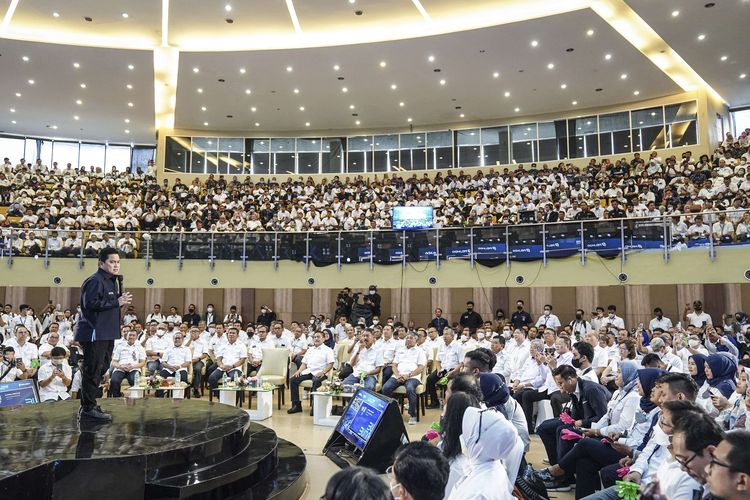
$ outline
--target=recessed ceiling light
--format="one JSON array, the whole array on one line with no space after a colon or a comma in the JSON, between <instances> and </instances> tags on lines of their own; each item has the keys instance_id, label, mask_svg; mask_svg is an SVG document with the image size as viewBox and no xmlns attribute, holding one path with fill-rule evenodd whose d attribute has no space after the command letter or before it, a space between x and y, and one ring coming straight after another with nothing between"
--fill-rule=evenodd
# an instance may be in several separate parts
<instances>
[{"instance_id":1,"label":"recessed ceiling light","mask_svg":"<svg viewBox=\"0 0 750 500\"><path fill-rule=\"evenodd\" d=\"M333 67L334 71L338 71L340 70L340 66L337 64L336 63Z\"/></svg>"},{"instance_id":2,"label":"recessed ceiling light","mask_svg":"<svg viewBox=\"0 0 750 500\"><path fill-rule=\"evenodd\" d=\"M242 74L245 74L246 73L246 69L244 68L240 68L239 72Z\"/></svg>"},{"instance_id":3,"label":"recessed ceiling light","mask_svg":"<svg viewBox=\"0 0 750 500\"><path fill-rule=\"evenodd\" d=\"M722 62L727 60L728 58L728 56L724 55L723 57L722 55L720 59Z\"/></svg>"},{"instance_id":4,"label":"recessed ceiling light","mask_svg":"<svg viewBox=\"0 0 750 500\"><path fill-rule=\"evenodd\" d=\"M537 47L538 45L538 41L536 40L532 40L531 43L530 43L532 47Z\"/></svg>"},{"instance_id":5,"label":"recessed ceiling light","mask_svg":"<svg viewBox=\"0 0 750 500\"><path fill-rule=\"evenodd\" d=\"M464 118L465 116L464 112L463 114L462 112L459 116L461 117L459 118Z\"/></svg>"},{"instance_id":6,"label":"recessed ceiling light","mask_svg":"<svg viewBox=\"0 0 750 500\"><path fill-rule=\"evenodd\" d=\"M58 18L60 17L60 14L58 12L54 12L52 13L53 17Z\"/></svg>"},{"instance_id":7,"label":"recessed ceiling light","mask_svg":"<svg viewBox=\"0 0 750 500\"><path fill-rule=\"evenodd\" d=\"M574 105L574 106L578 104L578 101L572 101L572 105Z\"/></svg>"},{"instance_id":8,"label":"recessed ceiling light","mask_svg":"<svg viewBox=\"0 0 750 500\"><path fill-rule=\"evenodd\" d=\"M258 122L256 122L253 124L257 127L261 126L260 125L260 123Z\"/></svg>"},{"instance_id":9,"label":"recessed ceiling light","mask_svg":"<svg viewBox=\"0 0 750 500\"><path fill-rule=\"evenodd\" d=\"M208 122L204 122L203 124L204 126L208 126Z\"/></svg>"},{"instance_id":10,"label":"recessed ceiling light","mask_svg":"<svg viewBox=\"0 0 750 500\"><path fill-rule=\"evenodd\" d=\"M605 60L611 60L612 56L611 54L605 54L605 57L604 55Z\"/></svg>"},{"instance_id":11,"label":"recessed ceiling light","mask_svg":"<svg viewBox=\"0 0 750 500\"><path fill-rule=\"evenodd\" d=\"M128 13L124 12L121 14L123 18L127 19L129 17Z\"/></svg>"},{"instance_id":12,"label":"recessed ceiling light","mask_svg":"<svg viewBox=\"0 0 750 500\"><path fill-rule=\"evenodd\" d=\"M442 79L439 82L440 85L444 85L446 84L446 80Z\"/></svg>"},{"instance_id":13,"label":"recessed ceiling light","mask_svg":"<svg viewBox=\"0 0 750 500\"><path fill-rule=\"evenodd\" d=\"M206 106L202 106L201 109L202 111L206 111L207 110Z\"/></svg>"},{"instance_id":14,"label":"recessed ceiling light","mask_svg":"<svg viewBox=\"0 0 750 500\"><path fill-rule=\"evenodd\" d=\"M73 116L74 120L78 121L79 120L79 116L75 115Z\"/></svg>"},{"instance_id":15,"label":"recessed ceiling light","mask_svg":"<svg viewBox=\"0 0 750 500\"><path fill-rule=\"evenodd\" d=\"M17 123L16 120L12 120L11 122L12 124L16 124Z\"/></svg>"},{"instance_id":16,"label":"recessed ceiling light","mask_svg":"<svg viewBox=\"0 0 750 500\"><path fill-rule=\"evenodd\" d=\"M245 94L247 95L251 94L251 89L245 89Z\"/></svg>"},{"instance_id":17,"label":"recessed ceiling light","mask_svg":"<svg viewBox=\"0 0 750 500\"><path fill-rule=\"evenodd\" d=\"M704 34L699 34L697 38L699 41L703 41L706 37L706 35Z\"/></svg>"},{"instance_id":18,"label":"recessed ceiling light","mask_svg":"<svg viewBox=\"0 0 750 500\"><path fill-rule=\"evenodd\" d=\"M129 70L134 70L134 66L133 64L129 64L128 67Z\"/></svg>"},{"instance_id":19,"label":"recessed ceiling light","mask_svg":"<svg viewBox=\"0 0 750 500\"><path fill-rule=\"evenodd\" d=\"M305 126L308 127L310 126L310 122L305 122Z\"/></svg>"},{"instance_id":20,"label":"recessed ceiling light","mask_svg":"<svg viewBox=\"0 0 750 500\"><path fill-rule=\"evenodd\" d=\"M346 93L348 92L348 88L346 87L344 87L340 90L342 90L342 92Z\"/></svg>"},{"instance_id":21,"label":"recessed ceiling light","mask_svg":"<svg viewBox=\"0 0 750 500\"><path fill-rule=\"evenodd\" d=\"M435 58L435 56L434 55L430 55L428 58L429 63L430 62L434 62Z\"/></svg>"},{"instance_id":22,"label":"recessed ceiling light","mask_svg":"<svg viewBox=\"0 0 750 500\"><path fill-rule=\"evenodd\" d=\"M21 97L22 95L23 94L17 92L15 93L16 97Z\"/></svg>"},{"instance_id":23,"label":"recessed ceiling light","mask_svg":"<svg viewBox=\"0 0 750 500\"><path fill-rule=\"evenodd\" d=\"M305 109L305 107L304 106L300 106L299 109L300 111L304 111Z\"/></svg>"},{"instance_id":24,"label":"recessed ceiling light","mask_svg":"<svg viewBox=\"0 0 750 500\"><path fill-rule=\"evenodd\" d=\"M403 102L399 102L399 106L402 107L406 106L405 105L405 103Z\"/></svg>"},{"instance_id":25,"label":"recessed ceiling light","mask_svg":"<svg viewBox=\"0 0 750 500\"><path fill-rule=\"evenodd\" d=\"M286 69L287 72L291 72L293 71L293 67L291 66L287 66Z\"/></svg>"},{"instance_id":26,"label":"recessed ceiling light","mask_svg":"<svg viewBox=\"0 0 750 500\"><path fill-rule=\"evenodd\" d=\"M513 110L516 112L520 112L520 108L518 107L517 107Z\"/></svg>"},{"instance_id":27,"label":"recessed ceiling light","mask_svg":"<svg viewBox=\"0 0 750 500\"><path fill-rule=\"evenodd\" d=\"M387 64L386 61L380 61L379 66L382 68L386 67Z\"/></svg>"},{"instance_id":28,"label":"recessed ceiling light","mask_svg":"<svg viewBox=\"0 0 750 500\"><path fill-rule=\"evenodd\" d=\"M131 89L133 88L133 85L131 84L126 84L126 88L130 90Z\"/></svg>"},{"instance_id":29,"label":"recessed ceiling light","mask_svg":"<svg viewBox=\"0 0 750 500\"><path fill-rule=\"evenodd\" d=\"M73 65L73 67L77 69L80 68L80 64L78 62L74 62Z\"/></svg>"},{"instance_id":30,"label":"recessed ceiling light","mask_svg":"<svg viewBox=\"0 0 750 500\"><path fill-rule=\"evenodd\" d=\"M506 91L504 94L504 97L510 97L510 92Z\"/></svg>"},{"instance_id":31,"label":"recessed ceiling light","mask_svg":"<svg viewBox=\"0 0 750 500\"><path fill-rule=\"evenodd\" d=\"M29 62L29 60L30 60L28 56L23 56L22 59L24 62Z\"/></svg>"},{"instance_id":32,"label":"recessed ceiling light","mask_svg":"<svg viewBox=\"0 0 750 500\"><path fill-rule=\"evenodd\" d=\"M131 102L128 102L128 107L132 107L135 105Z\"/></svg>"},{"instance_id":33,"label":"recessed ceiling light","mask_svg":"<svg viewBox=\"0 0 750 500\"><path fill-rule=\"evenodd\" d=\"M744 79L746 78L746 74L744 73L740 74L739 77L740 79Z\"/></svg>"},{"instance_id":34,"label":"recessed ceiling light","mask_svg":"<svg viewBox=\"0 0 750 500\"><path fill-rule=\"evenodd\" d=\"M587 36L593 36L594 34L594 30L592 29L590 29L586 32Z\"/></svg>"},{"instance_id":35,"label":"recessed ceiling light","mask_svg":"<svg viewBox=\"0 0 750 500\"><path fill-rule=\"evenodd\" d=\"M673 12L672 10L671 16L674 17L675 17L679 16L680 12L679 10L674 10Z\"/></svg>"},{"instance_id":36,"label":"recessed ceiling light","mask_svg":"<svg viewBox=\"0 0 750 500\"><path fill-rule=\"evenodd\" d=\"M638 95L640 94L639 90L636 90L632 93L637 96Z\"/></svg>"},{"instance_id":37,"label":"recessed ceiling light","mask_svg":"<svg viewBox=\"0 0 750 500\"><path fill-rule=\"evenodd\" d=\"M125 119L124 120L125 123L130 123L130 119L127 118Z\"/></svg>"},{"instance_id":38,"label":"recessed ceiling light","mask_svg":"<svg viewBox=\"0 0 750 500\"><path fill-rule=\"evenodd\" d=\"M628 75L625 73L624 73L620 75L620 78L623 79L627 79Z\"/></svg>"},{"instance_id":39,"label":"recessed ceiling light","mask_svg":"<svg viewBox=\"0 0 750 500\"><path fill-rule=\"evenodd\" d=\"M14 108L10 108L9 110L11 113L15 113L16 110Z\"/></svg>"},{"instance_id":40,"label":"recessed ceiling light","mask_svg":"<svg viewBox=\"0 0 750 500\"><path fill-rule=\"evenodd\" d=\"M350 104L352 105L349 105L349 109L351 110L355 109L355 105L354 104Z\"/></svg>"},{"instance_id":41,"label":"recessed ceiling light","mask_svg":"<svg viewBox=\"0 0 750 500\"><path fill-rule=\"evenodd\" d=\"M225 11L227 12L231 12L232 10L232 6L230 4L226 4L225 7Z\"/></svg>"},{"instance_id":42,"label":"recessed ceiling light","mask_svg":"<svg viewBox=\"0 0 750 500\"><path fill-rule=\"evenodd\" d=\"M58 130L58 126L56 125L52 125L52 126L51 128L56 130L57 128Z\"/></svg>"},{"instance_id":43,"label":"recessed ceiling light","mask_svg":"<svg viewBox=\"0 0 750 500\"><path fill-rule=\"evenodd\" d=\"M197 88L197 92L199 93L203 93L203 89L201 88Z\"/></svg>"},{"instance_id":44,"label":"recessed ceiling light","mask_svg":"<svg viewBox=\"0 0 750 500\"><path fill-rule=\"evenodd\" d=\"M499 78L500 75L499 72L494 72L492 76L494 77L492 78Z\"/></svg>"},{"instance_id":45,"label":"recessed ceiling light","mask_svg":"<svg viewBox=\"0 0 750 500\"><path fill-rule=\"evenodd\" d=\"M360 120L356 120L355 123L356 125L360 125L361 121L360 123Z\"/></svg>"},{"instance_id":46,"label":"recessed ceiling light","mask_svg":"<svg viewBox=\"0 0 750 500\"><path fill-rule=\"evenodd\" d=\"M560 85L561 90L562 89L566 89L567 88L567 84L564 83Z\"/></svg>"},{"instance_id":47,"label":"recessed ceiling light","mask_svg":"<svg viewBox=\"0 0 750 500\"><path fill-rule=\"evenodd\" d=\"M408 119L407 117L407 122L411 122L413 121L411 117L409 117Z\"/></svg>"},{"instance_id":48,"label":"recessed ceiling light","mask_svg":"<svg viewBox=\"0 0 750 500\"><path fill-rule=\"evenodd\" d=\"M195 73L199 73L200 70L199 67L193 67L193 72Z\"/></svg>"},{"instance_id":49,"label":"recessed ceiling light","mask_svg":"<svg viewBox=\"0 0 750 500\"><path fill-rule=\"evenodd\" d=\"M87 85L85 83L81 83L80 86L80 88L84 88L83 89L87 88Z\"/></svg>"},{"instance_id":50,"label":"recessed ceiling light","mask_svg":"<svg viewBox=\"0 0 750 500\"><path fill-rule=\"evenodd\" d=\"M257 110L257 108L255 107L251 107L251 112L256 112Z\"/></svg>"},{"instance_id":51,"label":"recessed ceiling light","mask_svg":"<svg viewBox=\"0 0 750 500\"><path fill-rule=\"evenodd\" d=\"M397 85L395 84L391 84L390 88L393 90L396 90L397 89Z\"/></svg>"},{"instance_id":52,"label":"recessed ceiling light","mask_svg":"<svg viewBox=\"0 0 750 500\"><path fill-rule=\"evenodd\" d=\"M35 84L35 80L31 79L29 79L28 82L30 85L34 85Z\"/></svg>"},{"instance_id":53,"label":"recessed ceiling light","mask_svg":"<svg viewBox=\"0 0 750 500\"><path fill-rule=\"evenodd\" d=\"M554 68L554 64L553 63L549 63L547 66L548 69L552 69Z\"/></svg>"},{"instance_id":54,"label":"recessed ceiling light","mask_svg":"<svg viewBox=\"0 0 750 500\"><path fill-rule=\"evenodd\" d=\"M80 100L77 100L75 101L77 105L81 105L82 104L82 100L78 99Z\"/></svg>"}]
</instances>

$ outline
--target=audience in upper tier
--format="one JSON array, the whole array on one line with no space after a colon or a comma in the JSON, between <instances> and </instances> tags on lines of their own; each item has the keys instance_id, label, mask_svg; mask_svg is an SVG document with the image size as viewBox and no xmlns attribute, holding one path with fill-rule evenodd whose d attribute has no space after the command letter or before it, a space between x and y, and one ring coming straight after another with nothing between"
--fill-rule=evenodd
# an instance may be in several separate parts
<instances>
[{"instance_id":1,"label":"audience in upper tier","mask_svg":"<svg viewBox=\"0 0 750 500\"><path fill-rule=\"evenodd\" d=\"M434 224L438 228L556 221L672 216L672 232L676 239L704 238L711 232L717 242L746 241L750 227L750 215L741 211L750 207L750 147L730 142L715 149L713 155L694 156L689 152L663 159L657 151L614 159L591 160L583 169L567 163L518 165L512 168L488 168L469 174L447 170L404 178L395 173L343 176L336 175L321 180L265 177L256 180L211 174L204 182L196 178L186 184L179 178L172 186L156 182L153 165L146 174L97 169L48 167L38 160L34 166L21 159L15 166L7 157L0 169L0 201L8 206L7 216L0 215L0 226L25 228L24 236L13 241L16 253L33 253L41 248L44 235L36 229L54 229L49 242L53 254L81 253L81 242L70 231L84 229L92 232L82 251L93 255L102 247L115 245L129 256L138 251L139 242L132 236L139 231L313 231L391 228L391 207L428 205L435 208ZM117 231L115 236L103 231Z\"/></svg>"},{"instance_id":2,"label":"audience in upper tier","mask_svg":"<svg viewBox=\"0 0 750 500\"><path fill-rule=\"evenodd\" d=\"M365 321L355 309L352 291L344 288L336 299L336 325L327 315L311 316L310 321L285 323L265 304L257 322L242 323L242 311L233 306L223 315L209 304L202 315L196 305L187 305L185 315L174 305L166 316L158 303L142 322L133 307L126 310L104 389L111 397L121 397L125 380L132 386L137 376L181 377L196 398L229 379L263 373L264 352L279 348L288 349L293 414L302 411L301 382L312 381L312 389L333 378L389 394L402 385L409 403L409 424L414 424L424 397L441 410L440 431L426 437L428 448L405 448L394 466L391 481L393 495L403 498L508 498L514 487L523 491L535 485L555 492L576 489L576 498L617 499L617 479L640 484L645 499L660 493L670 498L704 498L708 493L725 498L747 498L750 477L747 467L750 358L746 337L750 323L742 311L715 321L698 299L687 305L679 318L666 318L661 307L654 308L654 318L633 328L614 306L598 307L589 318L580 308L570 323L558 321L537 327L520 299L510 320L499 310L494 321L486 321L467 303L472 321L450 321L438 307L435 318L421 327L412 322L372 314L381 301L373 285ZM5 381L28 378L36 379L44 402L75 397L80 384L81 351L73 336L78 314L49 304L39 316L26 304L17 309L6 303L0 316L0 332L4 337L0 377ZM540 435L550 466L534 472L524 459L534 432ZM350 480L343 476L331 485L335 491L351 491ZM427 481L421 474L424 467L431 468Z\"/></svg>"}]
</instances>

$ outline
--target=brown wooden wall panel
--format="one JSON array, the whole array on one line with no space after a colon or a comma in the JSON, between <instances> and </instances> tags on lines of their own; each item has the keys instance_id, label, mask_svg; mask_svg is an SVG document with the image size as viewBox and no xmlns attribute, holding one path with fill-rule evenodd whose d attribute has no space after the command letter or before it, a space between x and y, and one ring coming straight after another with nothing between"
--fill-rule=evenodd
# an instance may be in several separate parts
<instances>
[{"instance_id":1,"label":"brown wooden wall panel","mask_svg":"<svg viewBox=\"0 0 750 500\"><path fill-rule=\"evenodd\" d=\"M641 323L648 326L648 323L653 316L650 301L649 287L646 285L625 286L625 300L626 304L624 309L619 311L619 316L623 317L626 327L629 325L637 325Z\"/></svg>"},{"instance_id":2,"label":"brown wooden wall panel","mask_svg":"<svg viewBox=\"0 0 750 500\"><path fill-rule=\"evenodd\" d=\"M256 319L257 315L255 312L257 308L256 309L255 302L255 289L250 288L242 289L241 296L241 308L244 322L247 323Z\"/></svg>"},{"instance_id":3,"label":"brown wooden wall panel","mask_svg":"<svg viewBox=\"0 0 750 500\"><path fill-rule=\"evenodd\" d=\"M552 294L551 303L554 304L555 311L563 325L570 323L575 317L575 311L577 307L576 298L575 287L556 287L552 289Z\"/></svg>"},{"instance_id":4,"label":"brown wooden wall panel","mask_svg":"<svg viewBox=\"0 0 750 500\"><path fill-rule=\"evenodd\" d=\"M312 289L295 289L292 293L292 302L291 319L299 321L307 321L312 313ZM330 313L326 313L326 315L330 315Z\"/></svg>"},{"instance_id":5,"label":"brown wooden wall panel","mask_svg":"<svg viewBox=\"0 0 750 500\"><path fill-rule=\"evenodd\" d=\"M50 291L49 287L26 287L26 294L24 302L32 307L38 316L49 300L50 296Z\"/></svg>"},{"instance_id":6,"label":"brown wooden wall panel","mask_svg":"<svg viewBox=\"0 0 750 500\"><path fill-rule=\"evenodd\" d=\"M203 294L204 302L204 306L201 312L201 316L205 314L205 310L208 304L213 304L217 320L217 322L220 315L221 321L226 313L224 310L224 294L223 289L217 288L205 288Z\"/></svg>"},{"instance_id":7,"label":"brown wooden wall panel","mask_svg":"<svg viewBox=\"0 0 750 500\"><path fill-rule=\"evenodd\" d=\"M178 288L169 288L164 290L164 299L162 305L162 312L165 316L170 314L170 307L174 306L177 308L178 314L182 315L184 306L184 289Z\"/></svg>"},{"instance_id":8,"label":"brown wooden wall panel","mask_svg":"<svg viewBox=\"0 0 750 500\"><path fill-rule=\"evenodd\" d=\"M652 285L649 287L650 303L650 308L652 315L654 307L659 307L662 309L664 316L670 318L675 326L681 320L682 308L677 299L677 285Z\"/></svg>"},{"instance_id":9,"label":"brown wooden wall panel","mask_svg":"<svg viewBox=\"0 0 750 500\"><path fill-rule=\"evenodd\" d=\"M432 318L431 305L431 289L421 288L423 289L412 289L410 298L411 304L411 313L408 319L414 321L418 327L427 325Z\"/></svg>"},{"instance_id":10,"label":"brown wooden wall panel","mask_svg":"<svg viewBox=\"0 0 750 500\"><path fill-rule=\"evenodd\" d=\"M5 303L5 299L6 287L4 286L0 286L0 301L3 305Z\"/></svg>"},{"instance_id":11,"label":"brown wooden wall panel","mask_svg":"<svg viewBox=\"0 0 750 500\"><path fill-rule=\"evenodd\" d=\"M705 284L703 287L704 292L703 299L703 305L704 309L712 318L714 325L720 325L722 321L722 317L727 311L727 303L725 295L725 288L723 284Z\"/></svg>"},{"instance_id":12,"label":"brown wooden wall panel","mask_svg":"<svg viewBox=\"0 0 750 500\"><path fill-rule=\"evenodd\" d=\"M742 297L741 284L735 283L723 284L725 297L725 312L730 313L735 313L742 310Z\"/></svg>"},{"instance_id":13,"label":"brown wooden wall panel","mask_svg":"<svg viewBox=\"0 0 750 500\"><path fill-rule=\"evenodd\" d=\"M466 311L466 302L473 299L473 288L456 288L451 290L451 311L444 311L445 316L449 322L457 322L460 318L461 314Z\"/></svg>"},{"instance_id":14,"label":"brown wooden wall panel","mask_svg":"<svg viewBox=\"0 0 750 500\"><path fill-rule=\"evenodd\" d=\"M131 293L133 297L131 304L135 307L136 314L138 318L143 322L147 313L150 312L150 305L145 304L145 289L139 288L137 289L128 289L127 291Z\"/></svg>"},{"instance_id":15,"label":"brown wooden wall panel","mask_svg":"<svg viewBox=\"0 0 750 500\"><path fill-rule=\"evenodd\" d=\"M599 287L599 296L600 304L605 310L605 315L609 305L615 305L617 308L617 315L621 317L625 311L625 288L621 285L614 286Z\"/></svg>"},{"instance_id":16,"label":"brown wooden wall panel","mask_svg":"<svg viewBox=\"0 0 750 500\"><path fill-rule=\"evenodd\" d=\"M392 316L393 312L391 308L391 289L378 289L378 292L381 297L381 323L385 323L384 318ZM332 302L335 307L335 295Z\"/></svg>"},{"instance_id":17,"label":"brown wooden wall panel","mask_svg":"<svg viewBox=\"0 0 750 500\"><path fill-rule=\"evenodd\" d=\"M494 289L492 306L493 314L499 309L502 309L505 314L506 318L510 318L512 312L511 307L509 303L509 297L510 289L507 287L496 287Z\"/></svg>"},{"instance_id":18,"label":"brown wooden wall panel","mask_svg":"<svg viewBox=\"0 0 750 500\"><path fill-rule=\"evenodd\" d=\"M742 311L749 312L750 310L750 283L744 283L740 285L741 295L741 307Z\"/></svg>"}]
</instances>

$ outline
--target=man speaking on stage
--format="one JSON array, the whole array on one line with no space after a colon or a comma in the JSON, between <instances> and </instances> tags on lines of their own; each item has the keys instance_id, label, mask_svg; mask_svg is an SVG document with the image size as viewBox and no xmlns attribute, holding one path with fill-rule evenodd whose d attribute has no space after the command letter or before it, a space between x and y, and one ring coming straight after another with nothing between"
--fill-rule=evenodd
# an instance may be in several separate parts
<instances>
[{"instance_id":1,"label":"man speaking on stage","mask_svg":"<svg viewBox=\"0 0 750 500\"><path fill-rule=\"evenodd\" d=\"M120 256L118 250L111 248L105 248L100 251L97 272L85 280L81 287L81 316L78 322L75 337L82 347L84 357L82 371L81 406L79 413L79 420L84 421L109 422L113 418L97 405L96 399L99 394L101 381L109 367L113 350L114 342L120 335L120 308L131 303L132 293L122 291L122 277L119 273L120 267Z\"/></svg>"}]
</instances>

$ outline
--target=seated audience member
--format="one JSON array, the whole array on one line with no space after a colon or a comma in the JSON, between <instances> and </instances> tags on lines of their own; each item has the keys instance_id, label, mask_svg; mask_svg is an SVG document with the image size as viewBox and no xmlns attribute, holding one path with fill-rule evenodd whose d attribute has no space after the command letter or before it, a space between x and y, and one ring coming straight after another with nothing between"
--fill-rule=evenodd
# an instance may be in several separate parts
<instances>
[{"instance_id":1,"label":"seated audience member","mask_svg":"<svg viewBox=\"0 0 750 500\"><path fill-rule=\"evenodd\" d=\"M192 393L193 397L198 398L201 396L200 389L202 387L203 375L202 371L208 360L208 344L200 336L200 329L194 326L190 328L189 338L183 344L191 350L191 362L193 366Z\"/></svg>"},{"instance_id":2,"label":"seated audience member","mask_svg":"<svg viewBox=\"0 0 750 500\"><path fill-rule=\"evenodd\" d=\"M711 395L720 396L729 399L736 388L736 384L734 379L737 369L737 365L728 357L722 354L711 354L706 359L704 367L706 378L705 382L699 391L697 402L707 413L713 417L717 417L719 412L712 402Z\"/></svg>"},{"instance_id":3,"label":"seated audience member","mask_svg":"<svg viewBox=\"0 0 750 500\"><path fill-rule=\"evenodd\" d=\"M238 340L238 332L236 328L230 328L227 332L227 343L219 346L216 361L216 368L208 378L210 390L216 390L221 379L226 375L229 379L233 380L243 375L243 368L247 360L247 349L246 345Z\"/></svg>"},{"instance_id":4,"label":"seated audience member","mask_svg":"<svg viewBox=\"0 0 750 500\"><path fill-rule=\"evenodd\" d=\"M464 354L464 350L459 341L454 340L453 332L449 329L445 329L442 337L443 341L438 349L437 358L435 361L435 369L427 376L426 383L426 387L430 400L428 408L440 408L440 403L438 399L436 384L439 380L446 376L450 379L460 372L460 365Z\"/></svg>"},{"instance_id":5,"label":"seated audience member","mask_svg":"<svg viewBox=\"0 0 750 500\"><path fill-rule=\"evenodd\" d=\"M21 360L22 365L18 367L25 371L27 378L32 378L37 372L38 368L32 365L38 364L39 358L37 346L29 341L29 331L25 326L17 325L14 331L14 337L7 340L4 345L7 347L13 347L16 360Z\"/></svg>"},{"instance_id":6,"label":"seated audience member","mask_svg":"<svg viewBox=\"0 0 750 500\"><path fill-rule=\"evenodd\" d=\"M145 342L145 349L147 357L147 370L149 375L159 372L161 368L160 360L165 351L170 347L171 342L166 330L166 326L162 323L157 326L153 334L149 329Z\"/></svg>"},{"instance_id":7,"label":"seated audience member","mask_svg":"<svg viewBox=\"0 0 750 500\"><path fill-rule=\"evenodd\" d=\"M510 380L511 369L509 356L505 349L506 343L506 339L501 335L496 335L491 342L491 349L496 357L496 363L492 370L495 373L501 375L506 383Z\"/></svg>"},{"instance_id":8,"label":"seated audience member","mask_svg":"<svg viewBox=\"0 0 750 500\"><path fill-rule=\"evenodd\" d=\"M412 333L407 333L405 340L405 348L397 350L392 365L392 374L390 379L384 383L381 391L383 395L390 397L395 389L400 386L405 386L409 405L409 425L416 425L416 420L418 408L418 397L416 393L417 386L421 384L421 377L426 365L426 357L424 351L416 346L416 336Z\"/></svg>"},{"instance_id":9,"label":"seated audience member","mask_svg":"<svg viewBox=\"0 0 750 500\"><path fill-rule=\"evenodd\" d=\"M417 441L402 446L396 453L393 465L387 470L390 484L390 490L394 497L404 500L433 500L442 498L449 478L450 468L448 461L438 448L422 441Z\"/></svg>"},{"instance_id":10,"label":"seated audience member","mask_svg":"<svg viewBox=\"0 0 750 500\"><path fill-rule=\"evenodd\" d=\"M142 346L136 341L137 333L131 330L127 334L125 343L118 344L113 353L111 364L113 368L110 379L110 391L113 397L121 397L121 386L123 379L127 378L128 382L132 388L135 384L135 374L139 372L146 362L146 353Z\"/></svg>"},{"instance_id":11,"label":"seated audience member","mask_svg":"<svg viewBox=\"0 0 750 500\"><path fill-rule=\"evenodd\" d=\"M26 379L28 371L21 360L16 361L14 348L10 346L2 346L2 360L0 360L0 381L5 382L9 382L18 379Z\"/></svg>"},{"instance_id":12,"label":"seated audience member","mask_svg":"<svg viewBox=\"0 0 750 500\"><path fill-rule=\"evenodd\" d=\"M527 427L530 434L534 432L533 421L533 413L534 403L547 399L549 399L547 381L551 378L551 371L547 365L547 361L544 351L544 343L538 339L531 342L529 356L521 376L520 380L514 380L512 388L513 392L513 396L521 405L527 420Z\"/></svg>"},{"instance_id":13,"label":"seated audience member","mask_svg":"<svg viewBox=\"0 0 750 500\"><path fill-rule=\"evenodd\" d=\"M750 397L748 397L748 381L750 378L750 368L742 367L736 389L730 397L726 398L719 394L711 394L712 403L719 413L715 420L725 431L735 429L745 429L747 426L747 411L750 404Z\"/></svg>"},{"instance_id":14,"label":"seated audience member","mask_svg":"<svg viewBox=\"0 0 750 500\"><path fill-rule=\"evenodd\" d=\"M41 366L38 372L39 394L41 402L51 402L70 399L70 396L67 391L72 381L72 370L66 359L66 351L61 347L55 347L50 351L51 358L50 362Z\"/></svg>"},{"instance_id":15,"label":"seated audience member","mask_svg":"<svg viewBox=\"0 0 750 500\"><path fill-rule=\"evenodd\" d=\"M619 387L615 384L615 379L618 373L619 363L622 361L631 360L635 360L636 358L635 344L632 339L623 339L618 346L618 354L616 358L612 359L610 363L600 377L600 382L613 392Z\"/></svg>"},{"instance_id":16,"label":"seated audience member","mask_svg":"<svg viewBox=\"0 0 750 500\"><path fill-rule=\"evenodd\" d=\"M712 498L728 500L737 500L750 498L750 431L736 430L725 434L724 438L712 452L710 460L706 469L706 484Z\"/></svg>"},{"instance_id":17,"label":"seated audience member","mask_svg":"<svg viewBox=\"0 0 750 500\"><path fill-rule=\"evenodd\" d=\"M312 380L312 391L317 390L329 372L333 369L334 361L334 353L329 347L323 344L323 332L315 332L313 335L313 346L308 348L303 358L299 368L290 378L290 389L292 404L287 413L291 414L301 412L302 408L299 395L299 387L301 383L306 380Z\"/></svg>"},{"instance_id":18,"label":"seated audience member","mask_svg":"<svg viewBox=\"0 0 750 500\"><path fill-rule=\"evenodd\" d=\"M590 427L592 423L598 421L606 414L608 402L611 396L608 390L599 384L580 378L573 367L565 365L557 368L553 373L556 382L561 391L571 395L571 407L568 415L574 420L573 424L567 424L559 419L551 419L541 423L536 430L545 447L550 465L556 465L559 461L572 447L574 443L562 439L562 431L566 429L571 430Z\"/></svg>"},{"instance_id":19,"label":"seated audience member","mask_svg":"<svg viewBox=\"0 0 750 500\"><path fill-rule=\"evenodd\" d=\"M354 466L343 469L332 476L329 480L326 486L323 498L326 500L392 500L392 495L387 484L372 470L365 467Z\"/></svg>"},{"instance_id":20,"label":"seated audience member","mask_svg":"<svg viewBox=\"0 0 750 500\"><path fill-rule=\"evenodd\" d=\"M39 357L44 359L45 363L49 361L51 357L51 350L55 347L61 347L66 352L66 356L68 356L69 352L68 348L64 346L63 342L61 341L59 332L55 331L50 333L46 338L46 342L42 343L39 349Z\"/></svg>"},{"instance_id":21,"label":"seated audience member","mask_svg":"<svg viewBox=\"0 0 750 500\"><path fill-rule=\"evenodd\" d=\"M595 371L592 365L592 361L594 358L594 348L589 343L582 341L573 345L573 357L570 364L575 368L579 376L582 378L598 384L599 382L598 375Z\"/></svg>"},{"instance_id":22,"label":"seated audience member","mask_svg":"<svg viewBox=\"0 0 750 500\"><path fill-rule=\"evenodd\" d=\"M515 472L522 458L518 453L519 448L518 444L519 438L515 429L501 413L490 409L482 410L470 407L465 410L462 425L462 436L466 445L468 458L471 464L470 472L457 482L447 500L481 499L490 500L504 500L512 497L514 482L508 476L515 478Z\"/></svg>"},{"instance_id":23,"label":"seated audience member","mask_svg":"<svg viewBox=\"0 0 750 500\"><path fill-rule=\"evenodd\" d=\"M658 355L665 367L664 369L669 372L683 372L683 364L681 358L673 353L671 348L667 346L663 339L659 337L656 337L650 342L650 346L653 352Z\"/></svg>"},{"instance_id":24,"label":"seated audience member","mask_svg":"<svg viewBox=\"0 0 750 500\"><path fill-rule=\"evenodd\" d=\"M350 363L352 367L353 372L343 380L343 384L354 384L358 383L363 379L365 388L374 391L377 383L377 376L382 367L379 352L374 346L374 341L372 333L368 330L362 333L356 349L350 359Z\"/></svg>"},{"instance_id":25,"label":"seated audience member","mask_svg":"<svg viewBox=\"0 0 750 500\"><path fill-rule=\"evenodd\" d=\"M173 346L168 347L160 359L160 364L161 368L160 375L165 378L172 377L176 378L177 373L179 372L181 382L188 383L188 370L192 361L192 354L189 347L183 346L183 334L179 332L174 334L173 339ZM157 397L161 397L165 391L157 391Z\"/></svg>"},{"instance_id":26,"label":"seated audience member","mask_svg":"<svg viewBox=\"0 0 750 500\"><path fill-rule=\"evenodd\" d=\"M479 408L479 401L473 394L462 392L452 392L445 406L445 411L441 421L440 441L437 446L442 450L451 467L443 498L448 498L456 483L469 473L470 467L470 460L463 454L460 439L462 432L462 424L465 411L470 407Z\"/></svg>"}]
</instances>

